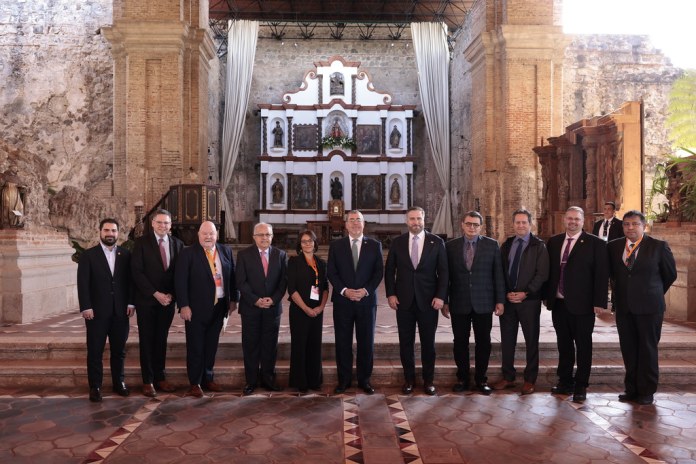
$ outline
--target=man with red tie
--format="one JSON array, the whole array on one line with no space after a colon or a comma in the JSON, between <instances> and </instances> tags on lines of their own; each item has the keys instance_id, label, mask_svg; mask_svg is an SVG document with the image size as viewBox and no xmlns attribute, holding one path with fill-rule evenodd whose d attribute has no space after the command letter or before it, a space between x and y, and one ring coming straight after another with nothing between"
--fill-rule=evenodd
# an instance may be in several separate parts
<instances>
[{"instance_id":1,"label":"man with red tie","mask_svg":"<svg viewBox=\"0 0 696 464\"><path fill-rule=\"evenodd\" d=\"M652 404L654 394L657 389L659 373L658 358L658 346L664 314L666 307L664 295L676 279L677 275L675 259L667 243L645 235L646 218L640 211L631 210L623 215L623 230L626 237L609 242L608 249L610 275L612 283L614 305L616 312L616 322L622 355L625 367L625 393L619 395L619 400L623 402L632 401L643 405Z\"/></svg>"},{"instance_id":2,"label":"man with red tie","mask_svg":"<svg viewBox=\"0 0 696 464\"><path fill-rule=\"evenodd\" d=\"M267 390L274 391L282 390L275 381L276 374L275 370L279 329L282 310L282 300L287 288L287 252L271 246L273 231L271 224L257 223L253 231L254 245L239 251L237 258L236 282L241 294L239 311L242 323L242 343L246 383L242 393L246 395L252 394L259 384Z\"/></svg>"}]
</instances>

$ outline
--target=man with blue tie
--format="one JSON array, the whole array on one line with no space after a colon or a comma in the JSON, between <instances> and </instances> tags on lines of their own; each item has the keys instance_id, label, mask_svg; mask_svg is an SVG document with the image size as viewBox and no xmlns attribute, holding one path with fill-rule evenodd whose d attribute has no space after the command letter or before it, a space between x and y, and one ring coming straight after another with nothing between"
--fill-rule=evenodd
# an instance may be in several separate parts
<instances>
[{"instance_id":1,"label":"man with blue tie","mask_svg":"<svg viewBox=\"0 0 696 464\"><path fill-rule=\"evenodd\" d=\"M405 381L401 391L405 394L412 393L415 383L415 365L414 352L416 327L418 327L421 347L422 377L424 384L424 392L429 395L436 395L436 389L434 385L435 347L435 340L439 311L444 307L449 283L447 256L443 240L439 236L424 231L425 211L419 207L410 207L406 214L406 222L409 232L394 239L389 251L385 266L385 287L389 305L396 313L399 337L400 355Z\"/></svg>"},{"instance_id":2,"label":"man with blue tie","mask_svg":"<svg viewBox=\"0 0 696 464\"><path fill-rule=\"evenodd\" d=\"M246 395L252 394L259 384L268 391L280 391L281 387L276 382L276 365L278 338L282 308L282 300L287 288L287 259L286 252L272 246L273 230L271 224L259 223L254 226L253 235L255 244L240 251L237 256L236 283L241 295L239 310L242 323L242 343L246 383L242 393Z\"/></svg>"},{"instance_id":3,"label":"man with blue tie","mask_svg":"<svg viewBox=\"0 0 696 464\"><path fill-rule=\"evenodd\" d=\"M499 317L504 313L505 286L499 246L496 240L480 235L483 217L476 211L470 211L460 220L463 236L446 243L449 277L448 303L442 309L443 316L452 320L454 358L457 365L457 381L453 388L453 392L463 392L469 388L470 363L469 358L469 339L472 326L475 338L475 389L487 396L492 390L487 383L487 372L491 350L491 334L494 313Z\"/></svg>"},{"instance_id":4,"label":"man with blue tie","mask_svg":"<svg viewBox=\"0 0 696 464\"><path fill-rule=\"evenodd\" d=\"M364 236L364 217L360 211L355 210L347 212L346 229L348 236L332 242L330 246L327 267L327 276L333 287L332 298L338 383L335 389L335 394L342 394L350 387L352 378L353 352L352 348L354 327L357 347L356 354L356 370L358 387L368 394L375 393L370 381L373 368L374 342L374 333L376 320L377 290L383 276L383 256L380 242Z\"/></svg>"},{"instance_id":5,"label":"man with blue tie","mask_svg":"<svg viewBox=\"0 0 696 464\"><path fill-rule=\"evenodd\" d=\"M532 216L528 210L520 209L513 212L513 227L515 235L507 239L501 247L501 252L506 281L506 300L504 313L500 318L502 365L503 378L493 385L493 389L500 390L515 387L516 370L514 365L515 351L519 327L522 328L526 349L526 366L524 370L524 382L521 389L523 395L534 393L539 369L539 346L541 303L543 288L548 278L549 270L549 258L545 243L531 232Z\"/></svg>"}]
</instances>

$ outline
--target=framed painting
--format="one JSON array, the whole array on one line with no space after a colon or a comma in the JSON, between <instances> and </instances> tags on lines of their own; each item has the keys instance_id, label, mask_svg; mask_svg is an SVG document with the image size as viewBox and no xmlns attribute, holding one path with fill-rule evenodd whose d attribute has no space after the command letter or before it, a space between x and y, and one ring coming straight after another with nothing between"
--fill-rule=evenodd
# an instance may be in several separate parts
<instances>
[{"instance_id":1,"label":"framed painting","mask_svg":"<svg viewBox=\"0 0 696 464\"><path fill-rule=\"evenodd\" d=\"M358 125L356 128L356 134L357 154L380 154L380 141L381 125Z\"/></svg>"},{"instance_id":2,"label":"framed painting","mask_svg":"<svg viewBox=\"0 0 696 464\"><path fill-rule=\"evenodd\" d=\"M382 210L382 204L383 191L382 184L382 176L378 175L372 176L356 176L356 196L355 200L357 205L357 209L362 210Z\"/></svg>"},{"instance_id":3,"label":"framed painting","mask_svg":"<svg viewBox=\"0 0 696 464\"><path fill-rule=\"evenodd\" d=\"M317 136L318 125L293 125L294 142L293 143L293 150L298 150L317 151L319 143Z\"/></svg>"},{"instance_id":4,"label":"framed painting","mask_svg":"<svg viewBox=\"0 0 696 464\"><path fill-rule=\"evenodd\" d=\"M314 175L293 175L291 178L291 209L298 210L317 210L317 177Z\"/></svg>"}]
</instances>

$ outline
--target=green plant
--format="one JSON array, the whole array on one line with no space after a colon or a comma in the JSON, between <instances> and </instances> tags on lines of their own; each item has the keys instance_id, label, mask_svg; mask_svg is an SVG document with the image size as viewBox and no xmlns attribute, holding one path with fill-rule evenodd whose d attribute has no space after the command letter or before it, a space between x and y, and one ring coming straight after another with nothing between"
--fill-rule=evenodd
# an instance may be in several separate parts
<instances>
[{"instance_id":1,"label":"green plant","mask_svg":"<svg viewBox=\"0 0 696 464\"><path fill-rule=\"evenodd\" d=\"M646 204L649 211L647 215L647 219L657 222L665 222L669 214L669 203L661 198L666 198L667 194L668 180L666 171L669 162L658 163L655 167L655 171L650 190L649 189Z\"/></svg>"},{"instance_id":2,"label":"green plant","mask_svg":"<svg viewBox=\"0 0 696 464\"><path fill-rule=\"evenodd\" d=\"M358 148L354 139L346 136L338 137L328 136L324 136L321 141L322 148L329 148L333 147L338 146L349 149L353 149Z\"/></svg>"},{"instance_id":3,"label":"green plant","mask_svg":"<svg viewBox=\"0 0 696 464\"><path fill-rule=\"evenodd\" d=\"M692 156L684 157L674 157L670 159L667 169L677 169L681 174L680 178L681 184L679 191L682 199L680 211L685 221L696 221L696 152L686 148L679 149L690 154Z\"/></svg>"}]
</instances>

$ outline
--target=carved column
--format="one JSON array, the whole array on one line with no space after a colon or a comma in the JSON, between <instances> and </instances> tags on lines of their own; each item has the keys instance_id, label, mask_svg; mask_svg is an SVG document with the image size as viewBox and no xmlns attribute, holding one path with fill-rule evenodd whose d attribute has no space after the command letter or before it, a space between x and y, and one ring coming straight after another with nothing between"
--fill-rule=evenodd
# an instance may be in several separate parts
<instances>
[{"instance_id":1,"label":"carved column","mask_svg":"<svg viewBox=\"0 0 696 464\"><path fill-rule=\"evenodd\" d=\"M268 147L268 143L267 138L268 140L267 121L268 117L262 117L262 155L264 156L268 156L268 152L267 147Z\"/></svg>"},{"instance_id":2,"label":"carved column","mask_svg":"<svg viewBox=\"0 0 696 464\"><path fill-rule=\"evenodd\" d=\"M287 145L288 149L287 150L287 156L289 157L293 156L293 127L292 123L293 117L288 116L287 119L288 124L287 127L287 141L288 139Z\"/></svg>"}]
</instances>

